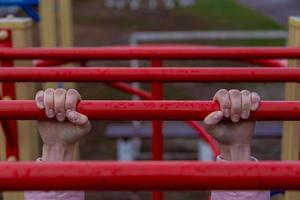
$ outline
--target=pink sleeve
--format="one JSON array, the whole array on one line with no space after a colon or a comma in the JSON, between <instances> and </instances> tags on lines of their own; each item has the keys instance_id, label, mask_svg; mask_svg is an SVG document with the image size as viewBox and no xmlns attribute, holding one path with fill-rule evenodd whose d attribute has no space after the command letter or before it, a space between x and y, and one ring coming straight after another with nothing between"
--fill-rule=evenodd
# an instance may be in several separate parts
<instances>
[{"instance_id":1,"label":"pink sleeve","mask_svg":"<svg viewBox=\"0 0 300 200\"><path fill-rule=\"evenodd\" d=\"M270 192L266 191L212 191L211 198L211 200L270 200Z\"/></svg>"},{"instance_id":2,"label":"pink sleeve","mask_svg":"<svg viewBox=\"0 0 300 200\"><path fill-rule=\"evenodd\" d=\"M212 191L211 198L211 200L270 200L270 191ZM217 158L217 162L225 162L219 155ZM252 158L253 161L257 161L257 159L253 157Z\"/></svg>"},{"instance_id":3,"label":"pink sleeve","mask_svg":"<svg viewBox=\"0 0 300 200\"><path fill-rule=\"evenodd\" d=\"M84 192L82 191L48 191L50 192L42 191L28 191L24 193L24 200L84 200ZM41 158L37 159L37 162L44 162L40 159Z\"/></svg>"},{"instance_id":4,"label":"pink sleeve","mask_svg":"<svg viewBox=\"0 0 300 200\"><path fill-rule=\"evenodd\" d=\"M80 191L81 192L73 191L57 191L43 192L39 191L33 192L33 191L31 192L25 192L24 196L24 200L84 200L84 192Z\"/></svg>"}]
</instances>

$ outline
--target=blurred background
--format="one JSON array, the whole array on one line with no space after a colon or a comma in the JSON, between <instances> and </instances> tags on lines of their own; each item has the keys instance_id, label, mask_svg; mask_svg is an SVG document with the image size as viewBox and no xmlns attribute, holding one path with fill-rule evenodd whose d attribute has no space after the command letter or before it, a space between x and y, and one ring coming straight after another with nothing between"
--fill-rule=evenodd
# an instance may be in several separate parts
<instances>
[{"instance_id":1,"label":"blurred background","mask_svg":"<svg viewBox=\"0 0 300 200\"><path fill-rule=\"evenodd\" d=\"M286 46L288 16L295 16L300 14L300 1L296 0L73 0L74 46L82 47L89 46L95 47L99 46L151 44L164 44L173 45L178 44L210 46ZM128 155L129 159L142 160L151 158L151 141L147 137L136 140L128 137L109 137L109 131L114 132L116 128L121 126L121 131L131 130L131 122L93 121L93 131L80 144L80 160L112 160L121 159L122 155L116 150L122 148L123 154ZM264 100L280 100L284 98L283 84L273 83L242 83L238 84L216 83L212 84L196 83L164 84L164 98L172 100L196 99L201 100L211 99L217 90L222 88L231 89L246 89L258 92ZM195 137L181 138L177 136L169 137L165 141L165 159L176 160L176 159L195 160L199 159L199 139L195 134ZM84 99L132 99L132 96L113 89L101 83L93 84L81 84L75 84ZM259 159L275 160L280 159L280 136L276 135L275 137L258 137L253 144L254 155ZM122 200L137 199L150 199L150 193L143 192L139 193L127 192L88 192L86 200L103 199L107 200L114 199ZM163 66L193 67L212 66L255 66L254 65L230 61L206 61L164 61ZM175 200L183 199L196 200L207 200L210 193L204 191L200 192L166 192L166 199ZM138 64L127 61L89 61L87 66L128 66ZM15 8L9 8L13 10L3 9L3 16L12 11L16 16L25 16L22 10ZM34 45L39 46L38 25L35 23ZM145 61L138 61L140 67L150 65ZM169 132L176 132L177 127L169 125ZM139 148L138 152L131 149L137 141ZM149 132L146 122L142 122L142 128ZM149 84L141 84L140 88L149 89Z\"/></svg>"}]
</instances>

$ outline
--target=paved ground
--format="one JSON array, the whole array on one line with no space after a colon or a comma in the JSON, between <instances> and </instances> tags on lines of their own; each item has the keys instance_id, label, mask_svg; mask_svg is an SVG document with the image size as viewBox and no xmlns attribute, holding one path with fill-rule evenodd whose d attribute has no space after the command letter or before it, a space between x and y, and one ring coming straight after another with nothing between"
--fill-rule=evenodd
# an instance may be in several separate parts
<instances>
[{"instance_id":1,"label":"paved ground","mask_svg":"<svg viewBox=\"0 0 300 200\"><path fill-rule=\"evenodd\" d=\"M286 25L288 20L288 16L300 16L300 1L298 0L237 0L239 1L245 5L252 7L266 15L271 17L272 18L276 21L283 25Z\"/></svg>"}]
</instances>

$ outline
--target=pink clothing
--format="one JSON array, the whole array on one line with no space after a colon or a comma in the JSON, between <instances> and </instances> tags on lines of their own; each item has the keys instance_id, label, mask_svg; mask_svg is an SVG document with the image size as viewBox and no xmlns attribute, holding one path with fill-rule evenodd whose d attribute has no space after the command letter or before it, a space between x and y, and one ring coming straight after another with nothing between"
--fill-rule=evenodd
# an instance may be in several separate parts
<instances>
[{"instance_id":1,"label":"pink clothing","mask_svg":"<svg viewBox=\"0 0 300 200\"><path fill-rule=\"evenodd\" d=\"M268 191L212 191L211 198L211 200L270 200L270 192ZM84 192L82 191L77 192L75 191L56 191L44 192L38 191L32 192L34 191L30 192L25 192L25 196L24 200L84 200ZM225 162L219 156L216 161L219 162ZM256 161L255 157L252 159Z\"/></svg>"},{"instance_id":2,"label":"pink clothing","mask_svg":"<svg viewBox=\"0 0 300 200\"><path fill-rule=\"evenodd\" d=\"M212 191L211 198L211 200L270 200L270 192L268 191ZM217 158L217 162L226 162L228 161L224 160L219 156ZM256 158L252 157L251 156L251 160L255 162L259 161Z\"/></svg>"},{"instance_id":3,"label":"pink clothing","mask_svg":"<svg viewBox=\"0 0 300 200\"><path fill-rule=\"evenodd\" d=\"M75 191L58 191L42 192L38 191L40 192L25 192L24 196L24 200L84 200L84 192L82 191L79 192Z\"/></svg>"},{"instance_id":4,"label":"pink clothing","mask_svg":"<svg viewBox=\"0 0 300 200\"><path fill-rule=\"evenodd\" d=\"M270 192L262 191L213 191L211 195L211 200L270 200Z\"/></svg>"}]
</instances>

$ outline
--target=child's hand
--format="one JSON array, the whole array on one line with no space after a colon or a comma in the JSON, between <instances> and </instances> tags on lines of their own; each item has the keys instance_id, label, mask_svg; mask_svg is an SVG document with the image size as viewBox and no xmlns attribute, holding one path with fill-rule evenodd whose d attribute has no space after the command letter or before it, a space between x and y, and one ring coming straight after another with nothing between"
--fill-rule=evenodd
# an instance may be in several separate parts
<instances>
[{"instance_id":1,"label":"child's hand","mask_svg":"<svg viewBox=\"0 0 300 200\"><path fill-rule=\"evenodd\" d=\"M49 120L42 121L38 121L38 130L44 143L48 145L70 145L78 142L81 137L89 132L91 128L90 122L86 116L76 111L76 106L81 98L79 93L75 89L70 89L67 91L64 89L49 89L37 92L36 97L35 96L37 107L40 109L44 109L47 116L48 116Z\"/></svg>"},{"instance_id":2,"label":"child's hand","mask_svg":"<svg viewBox=\"0 0 300 200\"><path fill-rule=\"evenodd\" d=\"M260 96L254 92L250 92L246 90L238 91L240 90L230 90L220 89L215 95L213 99L220 103L220 111L216 111L209 114L204 120L204 126L208 133L212 135L220 144L221 148L221 151L225 149L232 148L233 146L238 147L250 147L255 128L255 121L248 121L249 116L251 111L254 111L258 109L260 101ZM230 121L221 121L225 118L229 118Z\"/></svg>"}]
</instances>

